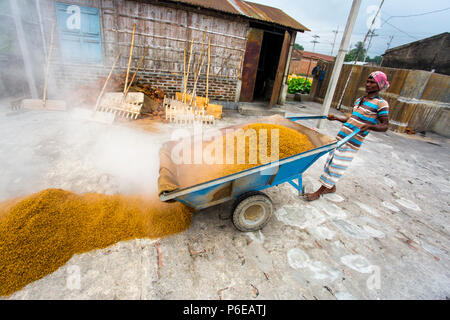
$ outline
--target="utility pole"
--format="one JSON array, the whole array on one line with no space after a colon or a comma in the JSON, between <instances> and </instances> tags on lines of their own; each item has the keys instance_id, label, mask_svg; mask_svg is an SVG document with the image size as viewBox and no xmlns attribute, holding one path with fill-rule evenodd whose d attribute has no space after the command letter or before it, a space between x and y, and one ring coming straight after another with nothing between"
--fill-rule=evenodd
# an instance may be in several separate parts
<instances>
[{"instance_id":1,"label":"utility pole","mask_svg":"<svg viewBox=\"0 0 450 320\"><path fill-rule=\"evenodd\" d=\"M353 66L355 66L358 60L358 58L361 52L364 49L367 38L372 29L372 28L379 13L384 2L384 0L382 0L376 14L375 15L369 28L364 38L362 46L362 50L358 51L354 62L352 68L351 66L350 72L347 77L346 82L343 89L337 108L339 111L341 108L342 102L346 92L347 87L353 71Z\"/></svg>"},{"instance_id":2,"label":"utility pole","mask_svg":"<svg viewBox=\"0 0 450 320\"><path fill-rule=\"evenodd\" d=\"M314 40L310 42L314 43L313 44L313 52L315 52L315 44L320 42L316 40L318 38L320 38L320 36L316 35L311 36L315 39Z\"/></svg>"},{"instance_id":3,"label":"utility pole","mask_svg":"<svg viewBox=\"0 0 450 320\"><path fill-rule=\"evenodd\" d=\"M372 39L374 36L378 36L379 35L375 34L373 30L372 30L369 35L369 41L367 49L364 55L363 63L364 62L365 62L368 55L368 51L369 51L371 45Z\"/></svg>"},{"instance_id":4,"label":"utility pole","mask_svg":"<svg viewBox=\"0 0 450 320\"><path fill-rule=\"evenodd\" d=\"M389 42L387 44L387 49L386 49L387 51L390 47L392 41L394 37L394 35L391 35L390 38Z\"/></svg>"},{"instance_id":5,"label":"utility pole","mask_svg":"<svg viewBox=\"0 0 450 320\"><path fill-rule=\"evenodd\" d=\"M338 32L339 27L338 25L337 29L332 31L334 34L335 32L334 40L332 46L332 48L330 53L331 57L333 54L335 43Z\"/></svg>"},{"instance_id":6,"label":"utility pole","mask_svg":"<svg viewBox=\"0 0 450 320\"><path fill-rule=\"evenodd\" d=\"M349 14L339 49L333 69L327 90L321 110L321 115L327 116L331 105L332 100L336 87L339 76L341 71L345 56L349 46L351 36L362 0L353 0L352 6ZM319 130L322 126L323 118L318 121L317 127Z\"/></svg>"},{"instance_id":7,"label":"utility pole","mask_svg":"<svg viewBox=\"0 0 450 320\"><path fill-rule=\"evenodd\" d=\"M394 37L395 36L391 35L390 38L389 42L387 44L387 48L385 52L389 49L392 41ZM380 67L381 67L383 62L384 56L383 54L381 61L380 62Z\"/></svg>"},{"instance_id":8,"label":"utility pole","mask_svg":"<svg viewBox=\"0 0 450 320\"><path fill-rule=\"evenodd\" d=\"M315 39L314 40L310 41L313 43L313 52L315 52L315 44L320 42L316 40L318 38L320 38L320 36L316 35L311 36ZM310 69L311 64L311 60L313 59L310 59L308 67L307 75L306 76L308 77Z\"/></svg>"}]
</instances>

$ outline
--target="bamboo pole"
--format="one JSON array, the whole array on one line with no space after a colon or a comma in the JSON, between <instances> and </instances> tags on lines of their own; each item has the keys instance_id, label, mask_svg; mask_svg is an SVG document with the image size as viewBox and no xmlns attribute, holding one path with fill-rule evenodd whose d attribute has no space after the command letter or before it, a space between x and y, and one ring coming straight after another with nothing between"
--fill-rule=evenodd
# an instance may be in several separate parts
<instances>
[{"instance_id":1,"label":"bamboo pole","mask_svg":"<svg viewBox=\"0 0 450 320\"><path fill-rule=\"evenodd\" d=\"M194 85L191 99L190 104L191 106L195 97L195 107L197 107L196 94L196 88L198 80L200 74L201 68L203 65L206 54L200 57L199 56L200 65L198 69L198 70L197 74L194 74Z\"/></svg>"},{"instance_id":2,"label":"bamboo pole","mask_svg":"<svg viewBox=\"0 0 450 320\"><path fill-rule=\"evenodd\" d=\"M224 60L223 61L219 70L216 74L217 75L219 75L222 71L224 67L225 64L228 63L228 62L230 59L232 55L233 54L229 54L227 58Z\"/></svg>"},{"instance_id":3,"label":"bamboo pole","mask_svg":"<svg viewBox=\"0 0 450 320\"><path fill-rule=\"evenodd\" d=\"M128 65L127 70L125 83L124 87L124 91L123 92L125 96L128 83L128 82L130 66L131 66L132 56L133 48L134 44L135 32L136 25L134 22L133 26L132 39L130 49Z\"/></svg>"},{"instance_id":4,"label":"bamboo pole","mask_svg":"<svg viewBox=\"0 0 450 320\"><path fill-rule=\"evenodd\" d=\"M121 54L119 53L118 53L113 64L109 74L98 97L96 103L94 110L95 111L97 111L102 97L105 90L108 82L112 74L116 64Z\"/></svg>"},{"instance_id":5,"label":"bamboo pole","mask_svg":"<svg viewBox=\"0 0 450 320\"><path fill-rule=\"evenodd\" d=\"M141 58L135 71L128 87L127 88L125 95L126 95L131 87L132 84L139 69L148 51L148 47L145 48L144 54Z\"/></svg>"},{"instance_id":6,"label":"bamboo pole","mask_svg":"<svg viewBox=\"0 0 450 320\"><path fill-rule=\"evenodd\" d=\"M195 70L195 74L197 74L199 70L201 62L201 60L203 52L204 45L206 38L206 34L207 28L206 26L203 32L203 38L202 40L200 54L197 66L197 69Z\"/></svg>"},{"instance_id":7,"label":"bamboo pole","mask_svg":"<svg viewBox=\"0 0 450 320\"><path fill-rule=\"evenodd\" d=\"M239 67L238 72L237 79L240 79L242 66L243 54L241 54L240 59Z\"/></svg>"},{"instance_id":8,"label":"bamboo pole","mask_svg":"<svg viewBox=\"0 0 450 320\"><path fill-rule=\"evenodd\" d=\"M208 98L209 88L209 80L210 62L210 41L211 43L209 36L208 38L208 62L207 69L206 86L206 106L208 106L209 102Z\"/></svg>"},{"instance_id":9,"label":"bamboo pole","mask_svg":"<svg viewBox=\"0 0 450 320\"><path fill-rule=\"evenodd\" d=\"M189 57L187 72L186 76L184 89L183 96L183 103L187 103L186 102L187 84L189 77L191 61L192 56L193 42L194 40L192 39L191 41Z\"/></svg>"},{"instance_id":10,"label":"bamboo pole","mask_svg":"<svg viewBox=\"0 0 450 320\"><path fill-rule=\"evenodd\" d=\"M206 40L206 35L207 27L205 27L203 34L203 36L200 53L196 70L194 70L194 86L192 96L189 104L192 105L192 104L195 98L195 106L197 106L196 96L196 86L200 72L201 66L203 65L204 57L203 52L204 44Z\"/></svg>"},{"instance_id":11,"label":"bamboo pole","mask_svg":"<svg viewBox=\"0 0 450 320\"><path fill-rule=\"evenodd\" d=\"M187 50L186 46L186 42L184 48L184 56L183 73L183 93L182 100L184 100L185 85L186 81L186 48Z\"/></svg>"}]
</instances>

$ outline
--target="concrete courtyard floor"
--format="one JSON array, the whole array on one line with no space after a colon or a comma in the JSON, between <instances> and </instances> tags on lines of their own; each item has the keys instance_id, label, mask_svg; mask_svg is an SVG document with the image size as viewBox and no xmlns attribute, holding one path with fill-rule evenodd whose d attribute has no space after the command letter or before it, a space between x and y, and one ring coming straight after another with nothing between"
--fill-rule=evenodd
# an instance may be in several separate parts
<instances>
[{"instance_id":1,"label":"concrete courtyard floor","mask_svg":"<svg viewBox=\"0 0 450 320\"><path fill-rule=\"evenodd\" d=\"M450 145L448 139L431 133L410 136L389 131L385 133L371 132L338 185L336 193L323 196L320 200L306 203L288 183L264 190L274 203L275 212L269 224L260 231L252 233L239 232L231 222L230 202L198 212L194 216L190 228L179 234L156 240L140 239L122 242L107 248L73 256L66 264L54 272L11 295L6 299L214 299L446 299L450 298L450 220L449 215L450 169ZM158 163L147 160L157 157L157 146L167 138L173 126L166 124L142 124L138 129L127 126L113 126L105 132L101 124L81 124L62 113L45 113L32 111L10 117L3 110L0 117L0 200L36 192L49 187L58 187L76 192L131 193L145 187L150 192L156 190ZM306 192L316 190L325 159L325 155L308 169L303 177ZM289 114L317 114L321 110L318 103L289 101L282 107ZM253 119L227 110L217 126L224 127ZM326 121L322 133L334 138L341 123ZM316 119L300 122L310 127L316 126Z\"/></svg>"}]
</instances>

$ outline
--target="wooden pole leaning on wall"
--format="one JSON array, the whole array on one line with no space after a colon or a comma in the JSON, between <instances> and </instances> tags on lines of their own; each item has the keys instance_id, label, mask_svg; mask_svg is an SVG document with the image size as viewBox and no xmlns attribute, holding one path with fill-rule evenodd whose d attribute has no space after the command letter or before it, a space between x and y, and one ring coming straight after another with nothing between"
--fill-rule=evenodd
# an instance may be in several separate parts
<instances>
[{"instance_id":1,"label":"wooden pole leaning on wall","mask_svg":"<svg viewBox=\"0 0 450 320\"><path fill-rule=\"evenodd\" d=\"M223 60L219 70L216 74L216 76L220 75L220 74L222 71L226 63L227 65L228 63L228 62L230 59L232 55L233 54L229 54L226 59Z\"/></svg>"},{"instance_id":2,"label":"wooden pole leaning on wall","mask_svg":"<svg viewBox=\"0 0 450 320\"><path fill-rule=\"evenodd\" d=\"M186 45L187 45L185 42L184 48L184 52L183 69L183 85L182 94L183 92L182 100L184 100L185 85L186 81L186 52L187 50Z\"/></svg>"},{"instance_id":3,"label":"wooden pole leaning on wall","mask_svg":"<svg viewBox=\"0 0 450 320\"><path fill-rule=\"evenodd\" d=\"M131 87L137 73L144 59L147 54L148 50L148 47L146 47L144 53L139 62L137 67L129 84L126 91L125 95L126 95Z\"/></svg>"},{"instance_id":4,"label":"wooden pole leaning on wall","mask_svg":"<svg viewBox=\"0 0 450 320\"><path fill-rule=\"evenodd\" d=\"M203 35L203 37L200 54L196 71L194 75L194 85L192 95L190 102L190 106L194 102L195 108L196 110L197 104L196 93L196 89L198 81L204 61L206 55L206 51L204 54L203 49L206 38L206 26Z\"/></svg>"},{"instance_id":5,"label":"wooden pole leaning on wall","mask_svg":"<svg viewBox=\"0 0 450 320\"><path fill-rule=\"evenodd\" d=\"M236 79L240 80L241 75L242 63L243 58L243 54L241 54L240 59L239 67L238 72Z\"/></svg>"},{"instance_id":6,"label":"wooden pole leaning on wall","mask_svg":"<svg viewBox=\"0 0 450 320\"><path fill-rule=\"evenodd\" d=\"M97 111L100 104L100 102L106 88L110 78L111 78L113 71L117 62L118 61L121 54L119 52L116 57L113 64L108 76L97 99L94 111Z\"/></svg>"},{"instance_id":7,"label":"wooden pole leaning on wall","mask_svg":"<svg viewBox=\"0 0 450 320\"><path fill-rule=\"evenodd\" d=\"M191 100L191 106L192 104L192 100L195 99L195 107L197 107L196 90L197 85L198 81L201 71L201 67L203 66L206 54L206 53L200 57L198 58L202 60L201 61L200 66L199 66L197 74L195 76L194 82L194 86L192 95Z\"/></svg>"},{"instance_id":8,"label":"wooden pole leaning on wall","mask_svg":"<svg viewBox=\"0 0 450 320\"><path fill-rule=\"evenodd\" d=\"M207 69L206 86L206 106L208 106L209 102L208 98L209 88L209 80L210 62L210 44L211 42L209 36L208 39L208 50L207 48L208 54L208 60Z\"/></svg>"},{"instance_id":9,"label":"wooden pole leaning on wall","mask_svg":"<svg viewBox=\"0 0 450 320\"><path fill-rule=\"evenodd\" d=\"M192 105L193 101L195 102L195 107L196 105L197 107L196 94L196 86L200 72L201 67L203 64L203 51L206 38L207 27L205 27L203 33L203 38L202 40L200 53L197 65L197 67L194 71L194 86L192 96L189 104Z\"/></svg>"},{"instance_id":10,"label":"wooden pole leaning on wall","mask_svg":"<svg viewBox=\"0 0 450 320\"><path fill-rule=\"evenodd\" d=\"M206 35L207 27L205 27L203 32L203 36L201 46L200 54L199 59L197 64L197 68L195 72L197 74L199 70L201 62L201 60L203 52L205 42L206 38Z\"/></svg>"},{"instance_id":11,"label":"wooden pole leaning on wall","mask_svg":"<svg viewBox=\"0 0 450 320\"><path fill-rule=\"evenodd\" d=\"M126 94L127 88L129 75L130 65L131 67L132 56L134 43L135 33L136 24L134 22L133 26L132 39L130 49L128 65L127 69L126 78L123 92L125 96Z\"/></svg>"},{"instance_id":12,"label":"wooden pole leaning on wall","mask_svg":"<svg viewBox=\"0 0 450 320\"><path fill-rule=\"evenodd\" d=\"M193 38L191 41L189 56L188 63L187 73L186 74L184 86L183 99L183 103L186 103L187 85L189 77L191 61L192 57L193 42Z\"/></svg>"}]
</instances>

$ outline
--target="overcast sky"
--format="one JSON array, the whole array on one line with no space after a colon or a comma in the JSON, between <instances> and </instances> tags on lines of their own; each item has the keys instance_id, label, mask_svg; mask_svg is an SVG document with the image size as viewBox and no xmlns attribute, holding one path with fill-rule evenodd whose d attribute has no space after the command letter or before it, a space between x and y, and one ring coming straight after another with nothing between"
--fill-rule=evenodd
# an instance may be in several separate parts
<instances>
[{"instance_id":1,"label":"overcast sky","mask_svg":"<svg viewBox=\"0 0 450 320\"><path fill-rule=\"evenodd\" d=\"M393 37L390 48L445 32L450 32L450 0L385 0L380 13L380 28L375 30L375 35L372 39L368 55L372 57L385 53L391 35ZM333 55L337 53L353 0L317 0L313 1L299 0L250 0L248 1L275 7L280 9L311 30L310 32L297 33L296 43L303 45L306 51L313 51L313 35L319 35L314 51L330 55L335 33L332 31L338 29ZM357 41L363 41L381 0L363 0L359 11L358 16L352 35L350 46L352 48ZM417 15L438 10L445 10L418 16L404 17L397 16ZM368 38L366 45L370 43Z\"/></svg>"}]
</instances>

